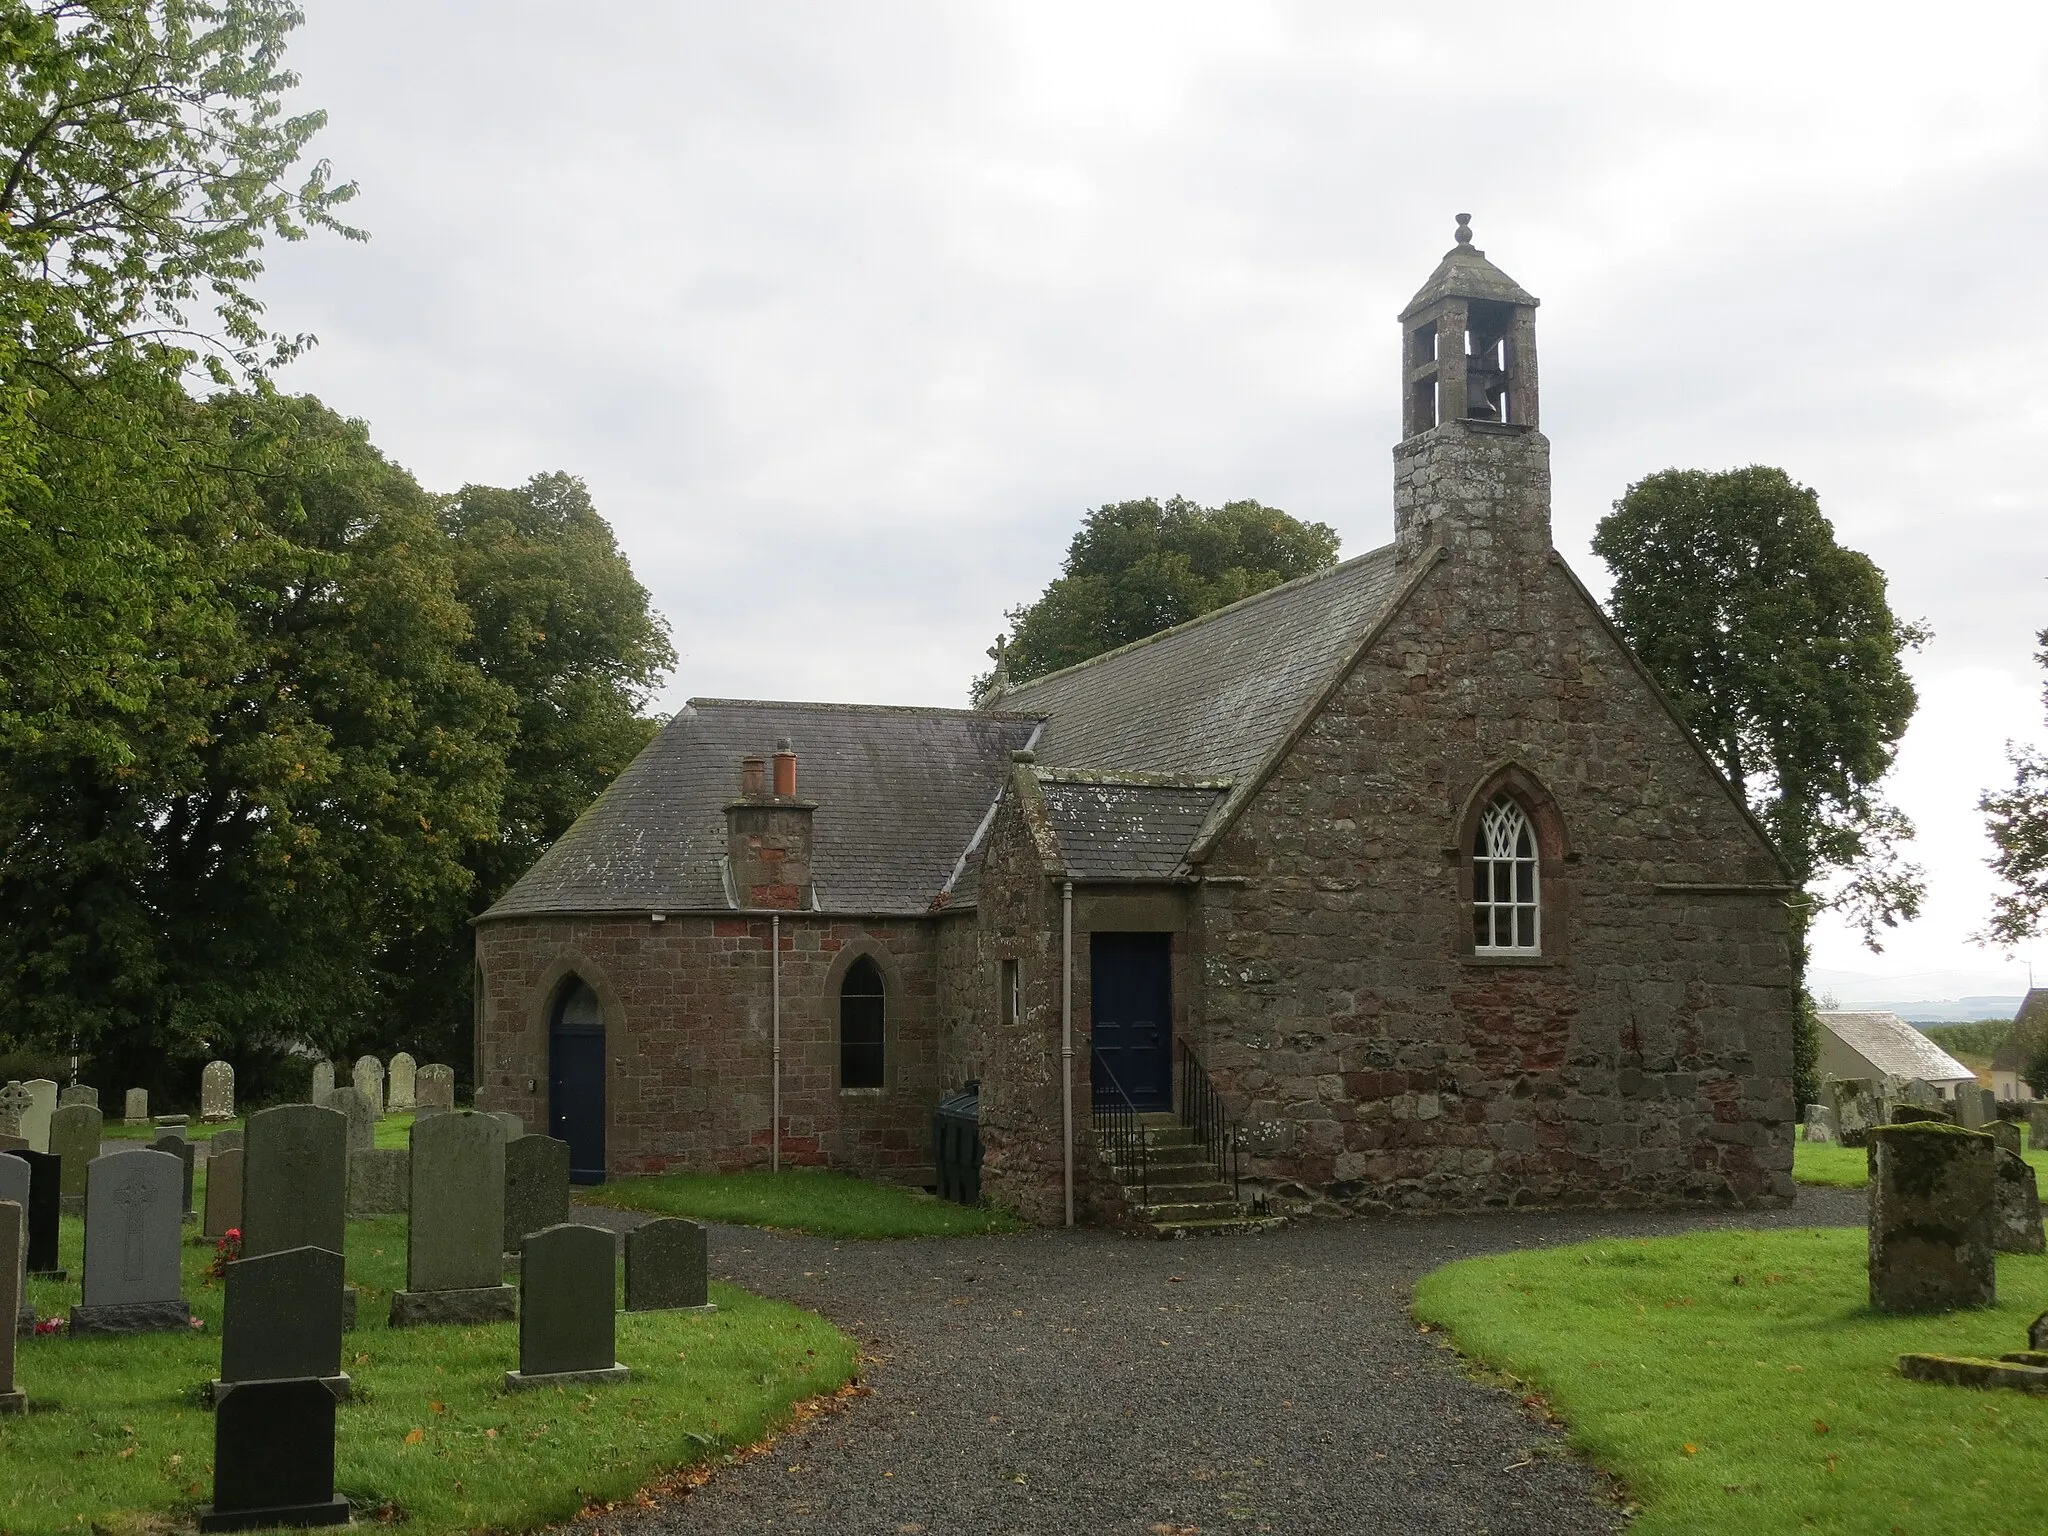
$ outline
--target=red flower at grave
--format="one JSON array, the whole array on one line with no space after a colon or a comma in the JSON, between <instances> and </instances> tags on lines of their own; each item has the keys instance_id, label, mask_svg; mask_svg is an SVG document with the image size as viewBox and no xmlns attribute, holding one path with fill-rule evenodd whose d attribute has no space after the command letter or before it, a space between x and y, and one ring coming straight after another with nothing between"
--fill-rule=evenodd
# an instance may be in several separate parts
<instances>
[{"instance_id":1,"label":"red flower at grave","mask_svg":"<svg viewBox=\"0 0 2048 1536\"><path fill-rule=\"evenodd\" d=\"M34 1332L39 1335L50 1335L63 1331L64 1323L62 1319L53 1317L35 1323Z\"/></svg>"},{"instance_id":2,"label":"red flower at grave","mask_svg":"<svg viewBox=\"0 0 2048 1536\"><path fill-rule=\"evenodd\" d=\"M241 1257L243 1244L241 1228L229 1228L216 1243L216 1257L205 1273L216 1279L224 1277L226 1266Z\"/></svg>"}]
</instances>

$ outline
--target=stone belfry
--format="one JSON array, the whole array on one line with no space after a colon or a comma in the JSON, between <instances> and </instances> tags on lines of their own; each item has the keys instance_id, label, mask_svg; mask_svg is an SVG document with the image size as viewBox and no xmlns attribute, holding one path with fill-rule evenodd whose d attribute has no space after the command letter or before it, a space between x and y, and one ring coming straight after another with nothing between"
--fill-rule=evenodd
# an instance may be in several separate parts
<instances>
[{"instance_id":1,"label":"stone belfry","mask_svg":"<svg viewBox=\"0 0 2048 1536\"><path fill-rule=\"evenodd\" d=\"M1518 557L1543 556L1551 548L1548 443L1538 430L1539 403L1534 314L1538 302L1471 244L1470 215L1458 214L1454 245L1401 314L1403 438L1394 450L1396 542L1399 559L1411 562L1436 544L1483 567Z\"/></svg>"}]
</instances>

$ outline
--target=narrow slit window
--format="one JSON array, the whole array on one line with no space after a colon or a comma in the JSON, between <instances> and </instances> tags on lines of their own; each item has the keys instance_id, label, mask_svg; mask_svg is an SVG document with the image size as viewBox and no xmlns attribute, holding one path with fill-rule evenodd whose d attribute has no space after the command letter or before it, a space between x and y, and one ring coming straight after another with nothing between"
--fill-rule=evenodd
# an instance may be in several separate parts
<instances>
[{"instance_id":1,"label":"narrow slit window","mask_svg":"<svg viewBox=\"0 0 2048 1536\"><path fill-rule=\"evenodd\" d=\"M1018 1022L1021 1015L1021 991L1020 962L1015 959L1003 959L1000 964L1000 1020L1005 1025L1012 1025Z\"/></svg>"},{"instance_id":2,"label":"narrow slit window","mask_svg":"<svg viewBox=\"0 0 2048 1536\"><path fill-rule=\"evenodd\" d=\"M882 975L872 959L863 955L850 966L842 983L840 999L840 1085L842 1089L875 1089L884 1087L885 1057L885 992Z\"/></svg>"},{"instance_id":3,"label":"narrow slit window","mask_svg":"<svg viewBox=\"0 0 2048 1536\"><path fill-rule=\"evenodd\" d=\"M1540 889L1537 846L1532 825L1523 809L1511 797L1503 796L1488 806L1479 823L1473 849L1473 918L1476 954L1531 954L1540 953Z\"/></svg>"}]
</instances>

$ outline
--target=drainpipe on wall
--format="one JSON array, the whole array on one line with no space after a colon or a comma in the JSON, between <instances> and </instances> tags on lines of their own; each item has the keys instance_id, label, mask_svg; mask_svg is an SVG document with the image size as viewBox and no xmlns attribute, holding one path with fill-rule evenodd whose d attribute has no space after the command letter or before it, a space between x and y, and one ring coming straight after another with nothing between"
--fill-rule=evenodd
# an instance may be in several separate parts
<instances>
[{"instance_id":1,"label":"drainpipe on wall","mask_svg":"<svg viewBox=\"0 0 2048 1536\"><path fill-rule=\"evenodd\" d=\"M771 1080L771 1171L779 1171L780 1127L780 1062L781 1054L780 1029L779 913L771 915L771 1023L772 1055Z\"/></svg>"},{"instance_id":2,"label":"drainpipe on wall","mask_svg":"<svg viewBox=\"0 0 2048 1536\"><path fill-rule=\"evenodd\" d=\"M1063 886L1062 1081L1063 1163L1065 1225L1070 1228L1075 1224L1074 1193L1073 1060L1072 1011L1073 951L1073 882L1067 879Z\"/></svg>"}]
</instances>

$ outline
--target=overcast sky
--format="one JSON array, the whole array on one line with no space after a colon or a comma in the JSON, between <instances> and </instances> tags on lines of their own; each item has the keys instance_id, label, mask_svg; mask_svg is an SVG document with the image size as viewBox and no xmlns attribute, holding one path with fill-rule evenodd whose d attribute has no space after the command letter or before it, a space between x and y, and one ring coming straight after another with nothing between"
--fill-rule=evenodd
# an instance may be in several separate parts
<instances>
[{"instance_id":1,"label":"overcast sky","mask_svg":"<svg viewBox=\"0 0 2048 1536\"><path fill-rule=\"evenodd\" d=\"M317 147L363 189L352 211L370 244L322 240L276 252L264 290L275 324L321 338L284 381L369 422L378 445L436 490L565 468L585 478L673 630L680 661L663 706L694 695L959 704L1008 608L1041 590L1086 508L1128 496L1253 497L1339 528L1347 556L1389 541L1399 308L1445 250L1459 210L1494 260L1539 297L1545 419L1556 470L1555 543L1598 592L1608 576L1588 547L1593 524L1631 481L1661 468L1778 464L1817 490L1841 537L1890 573L1895 607L1936 631L1914 668L1924 699L1896 775L1932 884L1927 914L1876 958L1823 924L1814 961L1954 991L2025 986L2025 966L1970 944L1991 890L1975 796L2005 778L2004 741L2046 737L2032 636L2048 619L2048 372L2042 311L2048 194L2048 6L1859 7L1852 27L1839 5L1479 7L1217 4L537 4L500 0L311 0L290 60L331 120Z\"/></svg>"}]
</instances>

